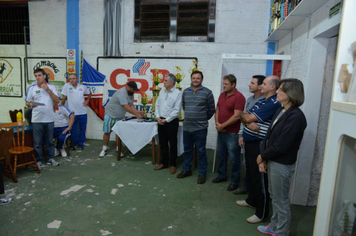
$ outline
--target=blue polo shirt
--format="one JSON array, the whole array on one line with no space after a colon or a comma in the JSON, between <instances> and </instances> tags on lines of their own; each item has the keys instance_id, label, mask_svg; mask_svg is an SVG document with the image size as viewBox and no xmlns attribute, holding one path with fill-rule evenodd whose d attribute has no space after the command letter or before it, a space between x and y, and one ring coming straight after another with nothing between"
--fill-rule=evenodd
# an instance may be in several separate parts
<instances>
[{"instance_id":1,"label":"blue polo shirt","mask_svg":"<svg viewBox=\"0 0 356 236\"><path fill-rule=\"evenodd\" d=\"M249 114L253 114L257 117L258 121L256 121L256 123L260 128L259 132L256 132L251 130L247 127L245 126L243 130L243 137L244 141L254 141L263 140L265 137L273 116L277 109L281 107L281 104L276 100L277 96L277 94L274 95L266 99L264 99L257 101L255 105L248 111Z\"/></svg>"}]
</instances>

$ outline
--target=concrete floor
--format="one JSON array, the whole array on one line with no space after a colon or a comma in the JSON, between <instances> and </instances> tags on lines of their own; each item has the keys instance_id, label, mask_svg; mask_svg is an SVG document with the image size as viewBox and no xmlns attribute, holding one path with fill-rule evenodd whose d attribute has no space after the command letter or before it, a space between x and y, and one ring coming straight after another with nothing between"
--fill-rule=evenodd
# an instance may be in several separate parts
<instances>
[{"instance_id":1,"label":"concrete floor","mask_svg":"<svg viewBox=\"0 0 356 236\"><path fill-rule=\"evenodd\" d=\"M256 230L257 225L252 225L246 222L246 218L254 214L254 209L238 207L234 201L246 199L246 195L236 196L226 190L228 182L217 184L210 183L217 174L208 172L208 181L203 185L196 184L198 174L197 170L193 170L193 176L178 180L175 175L171 175L168 169L153 171L150 146L142 150L134 156L128 155L121 160L117 161L113 141L109 145L110 149L108 155L102 159L98 157L103 142L96 140L88 140L84 150L71 151L71 156L54 158L61 163L59 167L45 166L40 174L30 169L20 168L18 172L18 183L13 183L9 177L5 177L5 184L6 194L13 197L13 203L0 207L0 236L47 235L63 235L67 236L82 235L188 235L196 236L205 235L234 235L245 236L263 235ZM291 235L312 235L316 207L308 207L292 206L292 218ZM213 152L209 150L209 171L212 166ZM181 171L183 157L179 157L177 173ZM124 153L129 154L124 148Z\"/></svg>"}]
</instances>

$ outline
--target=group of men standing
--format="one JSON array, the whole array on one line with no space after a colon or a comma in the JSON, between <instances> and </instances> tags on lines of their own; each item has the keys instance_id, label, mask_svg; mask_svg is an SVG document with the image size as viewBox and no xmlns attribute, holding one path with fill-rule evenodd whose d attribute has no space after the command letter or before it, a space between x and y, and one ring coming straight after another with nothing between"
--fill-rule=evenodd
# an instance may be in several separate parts
<instances>
[{"instance_id":1,"label":"group of men standing","mask_svg":"<svg viewBox=\"0 0 356 236\"><path fill-rule=\"evenodd\" d=\"M42 149L42 145L44 145L47 162L48 165L57 166L60 164L53 158L55 154L54 137L58 137L58 146L61 151L62 157L67 155L64 149L64 142L71 134L74 145L81 149L84 149L85 136L87 120L87 107L91 97L91 93L87 87L78 83L78 78L76 74L70 74L68 78L69 82L64 85L62 92L62 100L60 105L60 97L54 85L50 84L48 81L46 72L40 68L36 68L34 74L36 81L28 89L25 100L27 106L31 108L31 121L33 129L33 133L34 145L37 163L41 169L44 161ZM68 108L63 105L68 100Z\"/></svg>"}]
</instances>

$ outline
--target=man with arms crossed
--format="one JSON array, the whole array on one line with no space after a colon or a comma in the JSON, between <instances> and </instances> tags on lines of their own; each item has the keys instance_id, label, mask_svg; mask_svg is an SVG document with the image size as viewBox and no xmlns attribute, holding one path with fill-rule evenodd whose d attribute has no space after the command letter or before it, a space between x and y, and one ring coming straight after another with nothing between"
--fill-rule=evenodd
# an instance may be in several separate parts
<instances>
[{"instance_id":1,"label":"man with arms crossed","mask_svg":"<svg viewBox=\"0 0 356 236\"><path fill-rule=\"evenodd\" d=\"M276 111L281 105L276 99L276 91L278 88L279 78L276 76L267 76L264 80L261 86L261 92L265 95L265 99L259 100L248 112L244 112L241 117L242 121L245 125L243 135L245 149L246 165L246 178L249 191L247 200L237 201L237 205L244 207L255 207L255 214L248 218L247 217L247 222L252 224L259 223L268 217L269 213L269 199L267 175L259 172L259 169L256 161L257 157L260 153L260 146L267 132L271 119Z\"/></svg>"},{"instance_id":2,"label":"man with arms crossed","mask_svg":"<svg viewBox=\"0 0 356 236\"><path fill-rule=\"evenodd\" d=\"M207 166L206 141L207 136L208 120L215 114L215 106L213 94L210 90L202 85L203 77L203 73L199 71L194 71L191 75L191 83L192 87L185 89L182 96L182 105L184 112L183 134L184 152L184 160L182 172L177 175L177 178L184 178L192 175L191 169L193 158L193 148L195 143L197 150L198 156L199 174L197 182L199 184L204 184L206 180Z\"/></svg>"},{"instance_id":3,"label":"man with arms crossed","mask_svg":"<svg viewBox=\"0 0 356 236\"><path fill-rule=\"evenodd\" d=\"M44 142L47 158L47 165L57 166L60 164L53 159L54 155L54 143L53 139L54 121L54 116L53 105L60 102L59 96L55 87L45 81L46 75L44 70L40 68L36 68L34 73L37 83L30 86L28 89L25 100L28 107L32 107L32 125L33 129L34 149L35 149L37 164L41 169L43 161L42 152L42 143ZM32 102L40 103L44 105L38 105Z\"/></svg>"},{"instance_id":4,"label":"man with arms crossed","mask_svg":"<svg viewBox=\"0 0 356 236\"><path fill-rule=\"evenodd\" d=\"M158 99L156 103L156 107L155 116L157 117L158 127L158 132L161 154L161 163L153 170L161 170L170 166L170 174L176 174L177 144L177 136L179 124L179 114L181 106L182 94L175 86L176 82L176 77L170 73L165 75L164 82L164 88L160 92ZM169 156L169 148L170 150L170 159Z\"/></svg>"},{"instance_id":5,"label":"man with arms crossed","mask_svg":"<svg viewBox=\"0 0 356 236\"><path fill-rule=\"evenodd\" d=\"M107 147L112 129L116 122L123 119L125 117L126 111L134 115L140 120L145 111L139 111L135 108L133 104L134 96L134 92L139 90L135 81L130 81L122 88L116 91L113 95L108 103L105 108L105 113L103 127L104 134L103 135L103 146L102 150L99 155L99 157L104 157L107 153ZM116 135L116 145L118 145L118 138ZM120 156L123 156L122 152Z\"/></svg>"},{"instance_id":6,"label":"man with arms crossed","mask_svg":"<svg viewBox=\"0 0 356 236\"><path fill-rule=\"evenodd\" d=\"M266 76L260 75L254 75L248 86L250 92L254 94L246 100L245 110L243 111L249 111L255 104L258 101L265 98L263 94L261 92L261 86L265 77ZM248 192L248 187L246 181L246 164L245 153L243 143L243 128L244 128L243 124L242 124L240 129L238 142L240 147L243 149L243 162L244 170L243 185L232 192L237 195L242 194L244 194Z\"/></svg>"},{"instance_id":7,"label":"man with arms crossed","mask_svg":"<svg viewBox=\"0 0 356 236\"><path fill-rule=\"evenodd\" d=\"M245 105L245 98L236 88L236 76L230 74L223 77L223 86L224 92L220 94L216 109L215 118L216 128L218 132L217 154L219 162L218 175L212 182L217 183L223 182L227 180L227 168L228 156L230 157L231 163L231 177L230 184L227 189L228 191L232 191L238 188L240 181L240 147L238 144L238 135L241 123L240 118Z\"/></svg>"}]
</instances>

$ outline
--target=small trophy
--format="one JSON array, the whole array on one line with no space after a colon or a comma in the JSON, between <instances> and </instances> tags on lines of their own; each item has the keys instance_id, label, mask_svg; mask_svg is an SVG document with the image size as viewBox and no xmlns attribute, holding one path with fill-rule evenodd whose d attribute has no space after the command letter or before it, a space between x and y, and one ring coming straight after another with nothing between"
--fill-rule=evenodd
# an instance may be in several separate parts
<instances>
[{"instance_id":1,"label":"small trophy","mask_svg":"<svg viewBox=\"0 0 356 236\"><path fill-rule=\"evenodd\" d=\"M176 79L176 88L180 90L181 91L182 89L180 85L180 82L184 79L185 75L182 69L178 66L176 66L177 72L175 75Z\"/></svg>"},{"instance_id":2,"label":"small trophy","mask_svg":"<svg viewBox=\"0 0 356 236\"><path fill-rule=\"evenodd\" d=\"M148 95L144 92L142 92L140 96L139 94L139 99L140 99L142 106L143 104L144 117L147 117L146 111L146 107L148 102L151 101L151 97L147 96Z\"/></svg>"}]
</instances>

